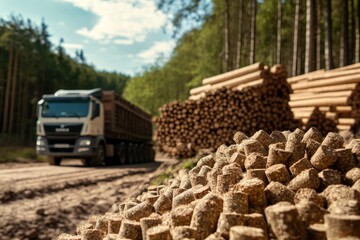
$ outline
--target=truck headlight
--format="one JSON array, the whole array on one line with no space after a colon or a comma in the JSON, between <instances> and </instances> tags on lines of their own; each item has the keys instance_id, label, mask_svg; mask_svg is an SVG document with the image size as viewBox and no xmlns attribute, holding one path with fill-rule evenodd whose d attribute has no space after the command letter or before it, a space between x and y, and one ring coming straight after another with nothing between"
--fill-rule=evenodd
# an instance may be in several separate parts
<instances>
[{"instance_id":1,"label":"truck headlight","mask_svg":"<svg viewBox=\"0 0 360 240\"><path fill-rule=\"evenodd\" d=\"M45 146L45 142L43 138L39 137L38 137L36 142L36 146Z\"/></svg>"},{"instance_id":2,"label":"truck headlight","mask_svg":"<svg viewBox=\"0 0 360 240\"><path fill-rule=\"evenodd\" d=\"M91 145L91 139L82 139L81 141L80 139L79 145L82 146L87 146Z\"/></svg>"}]
</instances>

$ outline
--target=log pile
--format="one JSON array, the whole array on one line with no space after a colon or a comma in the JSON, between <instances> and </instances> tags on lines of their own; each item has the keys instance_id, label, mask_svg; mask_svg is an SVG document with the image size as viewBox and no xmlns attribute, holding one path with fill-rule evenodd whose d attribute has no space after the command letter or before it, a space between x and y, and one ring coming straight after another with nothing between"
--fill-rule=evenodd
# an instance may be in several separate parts
<instances>
[{"instance_id":1,"label":"log pile","mask_svg":"<svg viewBox=\"0 0 360 240\"><path fill-rule=\"evenodd\" d=\"M360 129L360 63L356 63L348 66L327 71L321 70L287 79L291 85L293 92L290 97L290 105L296 119L302 120L303 124L305 128L316 127L324 133L331 131L351 130L353 133L358 134Z\"/></svg>"},{"instance_id":2,"label":"log pile","mask_svg":"<svg viewBox=\"0 0 360 240\"><path fill-rule=\"evenodd\" d=\"M91 218L87 223L78 227L76 235L62 234L58 240L105 240L116 239L151 240L155 239L178 240L183 239L204 240L237 240L296 239L300 240L313 239L329 240L348 239L360 239L360 139L355 139L345 147L343 138L338 133L328 133L324 138L318 130L312 128L305 133L301 130L267 133L261 130L250 137L241 132L237 132L234 137L235 143L229 146L222 145L214 153L200 159L194 168L189 171L182 168L166 185L151 186L135 199L130 199L118 205L118 209L103 216Z\"/></svg>"},{"instance_id":3,"label":"log pile","mask_svg":"<svg viewBox=\"0 0 360 240\"><path fill-rule=\"evenodd\" d=\"M223 143L229 143L232 136L236 131L240 130L247 134L253 134L259 127L268 131L290 129L294 129L299 126L299 122L294 121L292 113L288 104L291 89L286 80L287 74L285 69L281 66L276 66L272 68L262 68L261 72L259 70L255 73L262 76L261 84L257 84L253 86L249 86L253 81L245 81L247 86L239 90L234 89L241 87L232 85L233 89L226 88L224 84L228 81L233 82L231 72L225 74L227 81L223 82L219 82L218 76L212 78L204 82L208 84L211 79L213 84L222 84L221 88L204 93L204 96L196 100L187 100L183 102L174 102L164 106L160 110L160 116L154 120L158 127L154 136L160 151L164 152L176 157L190 157L195 155L199 150L213 147L217 147ZM254 72L249 74L235 79L244 81L248 75L254 75ZM244 69L235 70L238 72L249 72L249 66ZM256 69L263 65L257 64Z\"/></svg>"}]
</instances>

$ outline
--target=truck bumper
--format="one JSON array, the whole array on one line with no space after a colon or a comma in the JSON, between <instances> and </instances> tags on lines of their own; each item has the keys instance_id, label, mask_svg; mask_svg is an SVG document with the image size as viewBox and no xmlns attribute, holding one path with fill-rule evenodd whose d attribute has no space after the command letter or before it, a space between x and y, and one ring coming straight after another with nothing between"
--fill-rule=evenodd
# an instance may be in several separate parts
<instances>
[{"instance_id":1,"label":"truck bumper","mask_svg":"<svg viewBox=\"0 0 360 240\"><path fill-rule=\"evenodd\" d=\"M60 138L58 139L49 139L46 137L38 137L36 144L36 150L37 154L42 155L55 157L68 158L85 158L92 157L96 155L96 139L93 137L80 137L71 141L63 141L65 140Z\"/></svg>"}]
</instances>

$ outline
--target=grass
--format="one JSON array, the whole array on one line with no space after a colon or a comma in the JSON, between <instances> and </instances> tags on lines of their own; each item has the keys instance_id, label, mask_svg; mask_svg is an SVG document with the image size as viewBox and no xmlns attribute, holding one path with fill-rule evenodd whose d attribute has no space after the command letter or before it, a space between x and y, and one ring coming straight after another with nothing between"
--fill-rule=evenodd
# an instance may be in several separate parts
<instances>
[{"instance_id":1,"label":"grass","mask_svg":"<svg viewBox=\"0 0 360 240\"><path fill-rule=\"evenodd\" d=\"M179 170L184 169L191 170L196 164L193 158L189 158L191 159L185 159L183 160L178 164L172 167L167 168L164 172L156 176L150 183L152 185L161 185L166 184L166 182L170 179L174 177L174 174L178 172Z\"/></svg>"},{"instance_id":2,"label":"grass","mask_svg":"<svg viewBox=\"0 0 360 240\"><path fill-rule=\"evenodd\" d=\"M36 153L35 147L18 147L12 146L14 147L2 147L0 150L0 163L15 162L26 162L45 161L44 157L40 156L39 157Z\"/></svg>"}]
</instances>

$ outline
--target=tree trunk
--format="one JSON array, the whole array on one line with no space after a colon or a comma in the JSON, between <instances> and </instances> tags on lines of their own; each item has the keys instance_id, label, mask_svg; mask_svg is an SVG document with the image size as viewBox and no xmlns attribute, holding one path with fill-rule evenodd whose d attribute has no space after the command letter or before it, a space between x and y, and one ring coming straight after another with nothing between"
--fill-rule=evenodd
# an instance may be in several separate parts
<instances>
[{"instance_id":1,"label":"tree trunk","mask_svg":"<svg viewBox=\"0 0 360 240\"><path fill-rule=\"evenodd\" d=\"M341 66L345 66L349 64L349 37L348 14L348 0L343 0L343 21L342 38L342 42L343 44L341 54L342 52L342 57L343 61L341 65Z\"/></svg>"},{"instance_id":2,"label":"tree trunk","mask_svg":"<svg viewBox=\"0 0 360 240\"><path fill-rule=\"evenodd\" d=\"M229 70L229 0L225 0L224 3L225 4L224 7L224 56L223 71L226 72Z\"/></svg>"},{"instance_id":3,"label":"tree trunk","mask_svg":"<svg viewBox=\"0 0 360 240\"><path fill-rule=\"evenodd\" d=\"M344 41L343 37L340 38L339 49L339 67L345 66L344 65ZM343 34L343 29L341 29L341 37Z\"/></svg>"},{"instance_id":4,"label":"tree trunk","mask_svg":"<svg viewBox=\"0 0 360 240\"><path fill-rule=\"evenodd\" d=\"M300 4L300 0L296 0L295 14L294 27L293 46L293 50L292 69L292 76L298 75L297 74L297 68L298 50L298 45L299 27L299 16Z\"/></svg>"},{"instance_id":5,"label":"tree trunk","mask_svg":"<svg viewBox=\"0 0 360 240\"><path fill-rule=\"evenodd\" d=\"M256 0L251 0L251 24L250 29L251 27L250 46L250 51L249 60L249 64L253 64L255 61L255 43L256 25Z\"/></svg>"},{"instance_id":6,"label":"tree trunk","mask_svg":"<svg viewBox=\"0 0 360 240\"><path fill-rule=\"evenodd\" d=\"M20 61L19 65L18 87L16 112L16 125L15 130L17 138L21 140L24 140L22 139L21 138L21 125L22 121L27 117L21 115L22 113L21 109L22 105L22 101L25 89L24 88L23 83L24 75L22 66L22 62Z\"/></svg>"},{"instance_id":7,"label":"tree trunk","mask_svg":"<svg viewBox=\"0 0 360 240\"><path fill-rule=\"evenodd\" d=\"M315 70L315 40L314 27L315 27L314 23L315 19L314 12L314 0L307 0L306 11L306 37L305 58L305 73L311 72Z\"/></svg>"},{"instance_id":8,"label":"tree trunk","mask_svg":"<svg viewBox=\"0 0 360 240\"><path fill-rule=\"evenodd\" d=\"M317 28L316 31L316 43L317 41L316 48L316 69L321 69L321 55L322 57L321 50L322 50L321 45L322 44L321 37L321 33L322 27L321 23L322 17L322 9L321 0L318 0L316 6L316 10L317 14L316 23Z\"/></svg>"},{"instance_id":9,"label":"tree trunk","mask_svg":"<svg viewBox=\"0 0 360 240\"><path fill-rule=\"evenodd\" d=\"M28 98L29 93L28 91L24 91L23 97L22 100L22 110L21 108L22 114L21 113L22 117L23 118L21 122L21 129L20 133L22 141L25 141L27 137L27 124L29 116L28 111L29 102ZM23 76L25 76L23 80L24 84L24 89L28 89L29 86L28 81L26 75Z\"/></svg>"},{"instance_id":10,"label":"tree trunk","mask_svg":"<svg viewBox=\"0 0 360 240\"><path fill-rule=\"evenodd\" d=\"M8 133L12 133L13 127L14 117L15 105L16 87L17 81L18 63L18 50L15 50L15 56L14 65L13 78L12 83L13 81L11 93L10 112L9 124Z\"/></svg>"},{"instance_id":11,"label":"tree trunk","mask_svg":"<svg viewBox=\"0 0 360 240\"><path fill-rule=\"evenodd\" d=\"M13 48L11 47L10 46L9 55L7 78L6 88L5 97L4 111L3 120L3 125L2 132L5 133L7 132L8 114L9 108L10 93L10 90L12 75L13 54Z\"/></svg>"},{"instance_id":12,"label":"tree trunk","mask_svg":"<svg viewBox=\"0 0 360 240\"><path fill-rule=\"evenodd\" d=\"M350 40L349 55L349 64L354 63L355 57L355 40L356 36L355 25L355 13L354 0L352 0L350 1L351 13L351 36Z\"/></svg>"},{"instance_id":13,"label":"tree trunk","mask_svg":"<svg viewBox=\"0 0 360 240\"><path fill-rule=\"evenodd\" d=\"M242 35L242 31L243 13L243 0L239 0L239 4L238 21L238 34L237 41L236 58L236 68L240 68L241 64L241 53Z\"/></svg>"},{"instance_id":14,"label":"tree trunk","mask_svg":"<svg viewBox=\"0 0 360 240\"><path fill-rule=\"evenodd\" d=\"M331 0L325 0L326 9L325 10L325 56L325 64L326 70L329 70L334 68L332 52L332 27L331 8Z\"/></svg>"},{"instance_id":15,"label":"tree trunk","mask_svg":"<svg viewBox=\"0 0 360 240\"><path fill-rule=\"evenodd\" d=\"M6 87L5 75L5 68L3 68L4 52L6 51L1 51L0 54L0 108L4 109L3 108L4 98L4 91ZM3 111L0 111L0 124L2 119L3 113ZM0 50L2 50L1 48Z\"/></svg>"},{"instance_id":16,"label":"tree trunk","mask_svg":"<svg viewBox=\"0 0 360 240\"><path fill-rule=\"evenodd\" d=\"M276 63L279 64L281 63L281 38L282 18L282 7L281 0L278 0L278 9L277 14L278 12L277 21L277 48L276 59Z\"/></svg>"},{"instance_id":17,"label":"tree trunk","mask_svg":"<svg viewBox=\"0 0 360 240\"><path fill-rule=\"evenodd\" d=\"M357 24L356 31L356 40L355 55L356 62L360 62L360 0L358 0L357 3L357 17L356 26Z\"/></svg>"}]
</instances>

